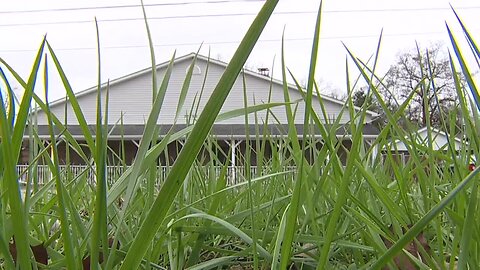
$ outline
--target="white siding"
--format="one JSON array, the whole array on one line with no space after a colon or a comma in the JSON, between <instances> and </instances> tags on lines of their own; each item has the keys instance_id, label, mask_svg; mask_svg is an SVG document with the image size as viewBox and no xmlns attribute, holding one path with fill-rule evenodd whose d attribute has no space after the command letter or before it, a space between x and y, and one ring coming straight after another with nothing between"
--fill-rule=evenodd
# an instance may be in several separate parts
<instances>
[{"instance_id":1,"label":"white siding","mask_svg":"<svg viewBox=\"0 0 480 270\"><path fill-rule=\"evenodd\" d=\"M431 132L432 140L432 144L433 150L448 150L448 140L446 134L435 129L434 128ZM427 129L423 128L416 133L418 134L414 134L414 137L418 144L428 147L429 145L428 138L428 134ZM395 141L395 149L392 145L392 150L396 149L398 151L408 151L406 145L401 141ZM452 137L449 139L454 140L455 146L455 150L459 150L462 148L462 144L461 140L455 137Z\"/></svg>"},{"instance_id":2,"label":"white siding","mask_svg":"<svg viewBox=\"0 0 480 270\"><path fill-rule=\"evenodd\" d=\"M151 109L152 99L152 80L149 72L145 72L138 75L133 75L112 83L109 93L109 124L118 123L123 113L123 124L144 124ZM173 124L180 93L186 74L192 58L188 58L175 63L158 122L160 124ZM178 118L177 124L185 123L187 114L189 115L195 99L200 93L204 79L207 62L202 58L198 58L196 65L198 66L196 74L192 76L190 87L184 105ZM271 80L267 77L255 76L247 73L245 77L248 100L249 105L265 103L268 101ZM199 114L220 78L225 68L223 65L210 62L208 69L208 73L202 98L200 102ZM94 124L96 120L96 91L91 91L79 96L78 101L88 124ZM243 94L242 76L240 75L233 87L222 109L223 112L244 107ZM336 118L343 105L327 100L322 100L328 117ZM284 98L282 85L273 82L271 101L276 102L283 102ZM305 106L304 102L299 102L296 111L295 122L302 125ZM281 123L286 123L285 107L277 107L271 110ZM65 103L58 103L51 108L60 120L64 119ZM74 125L78 124L70 104L67 103L68 124ZM222 124L244 124L244 116L222 122ZM319 117L323 119L318 98L313 99L313 106ZM290 97L292 101L301 99L301 94L295 89L290 89ZM158 70L158 83L161 84L165 70L164 66ZM40 125L46 123L45 115L40 112L37 119ZM341 123L349 121L348 111L344 111ZM266 111L257 114L259 121L263 121L266 116ZM250 123L254 123L254 117L252 114L249 119ZM102 91L103 101L105 98L105 91ZM273 124L271 116L269 122ZM368 116L367 121L372 118Z\"/></svg>"},{"instance_id":3,"label":"white siding","mask_svg":"<svg viewBox=\"0 0 480 270\"><path fill-rule=\"evenodd\" d=\"M108 108L109 112L108 118L110 124L118 121L123 113L123 118L124 124L143 124L151 108L151 81L147 80L147 76L141 76L113 85L109 87L109 104ZM80 95L77 99L84 116L88 124L96 124L97 93L94 91L84 95ZM51 106L51 110L63 123L65 118L65 103L60 103ZM79 124L77 119L69 102L67 104L67 118L68 124L73 125ZM40 112L38 116L38 125L45 124L45 114ZM104 104L106 91L102 91L102 112L105 109Z\"/></svg>"}]
</instances>

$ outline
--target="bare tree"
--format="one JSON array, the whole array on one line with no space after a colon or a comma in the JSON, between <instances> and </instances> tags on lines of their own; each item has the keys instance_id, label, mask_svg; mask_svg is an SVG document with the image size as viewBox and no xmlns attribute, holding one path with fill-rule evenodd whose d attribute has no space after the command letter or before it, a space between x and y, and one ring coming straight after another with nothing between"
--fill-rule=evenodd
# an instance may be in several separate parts
<instances>
[{"instance_id":1,"label":"bare tree","mask_svg":"<svg viewBox=\"0 0 480 270\"><path fill-rule=\"evenodd\" d=\"M368 110L369 110L380 113L381 111L380 105L378 103L376 99L372 95L368 95L368 87L361 87L353 93L352 97L352 101L355 106L359 107L366 106Z\"/></svg>"},{"instance_id":2,"label":"bare tree","mask_svg":"<svg viewBox=\"0 0 480 270\"><path fill-rule=\"evenodd\" d=\"M382 91L385 100L391 100L392 96L399 102L404 102L413 91L415 94L407 106L406 115L409 120L416 123L420 126L425 126L427 122L433 126L440 126L441 110L449 110L457 104L455 87L448 58L443 52L440 45L436 44L424 49L418 47L414 49L398 55L396 63L390 67L383 81L385 87Z\"/></svg>"}]
</instances>

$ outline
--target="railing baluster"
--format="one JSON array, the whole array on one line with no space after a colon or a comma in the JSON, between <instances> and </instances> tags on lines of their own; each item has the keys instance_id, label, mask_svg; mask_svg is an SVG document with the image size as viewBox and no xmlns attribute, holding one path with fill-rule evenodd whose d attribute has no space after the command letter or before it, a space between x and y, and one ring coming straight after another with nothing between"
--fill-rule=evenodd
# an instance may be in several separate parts
<instances>
[{"instance_id":1,"label":"railing baluster","mask_svg":"<svg viewBox=\"0 0 480 270\"><path fill-rule=\"evenodd\" d=\"M51 180L51 174L48 165L38 164L35 169L30 167L30 171L36 171L36 176L30 175L25 171L29 169L29 165L17 165L16 169L20 182L26 182L28 178L32 179L36 177L39 185L42 185ZM96 181L95 168L88 165L60 165L59 169L62 171L62 177L68 177L70 174L74 179L82 174L89 183L94 185ZM246 171L244 166L229 166L227 169L227 181L228 185L233 185L244 181ZM109 165L106 169L107 173L107 180L109 185L112 185L128 168L128 166L113 166ZM170 166L157 166L157 180L156 188L159 188L168 174L170 169ZM217 166L212 170L207 166L200 168L203 175L209 179L211 171L215 173L215 177L219 177L222 170L222 166ZM252 179L268 173L271 173L264 167L260 172L258 166L251 166L250 175ZM295 170L295 166L285 166L283 170ZM294 173L283 176L285 179L289 179Z\"/></svg>"}]
</instances>

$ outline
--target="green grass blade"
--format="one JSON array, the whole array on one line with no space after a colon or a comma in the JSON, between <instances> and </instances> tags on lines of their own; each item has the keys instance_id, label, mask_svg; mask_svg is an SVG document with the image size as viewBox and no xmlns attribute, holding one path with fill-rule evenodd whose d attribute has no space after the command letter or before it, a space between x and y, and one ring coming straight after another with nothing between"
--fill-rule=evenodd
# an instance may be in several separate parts
<instances>
[{"instance_id":1,"label":"green grass blade","mask_svg":"<svg viewBox=\"0 0 480 270\"><path fill-rule=\"evenodd\" d=\"M285 232L284 241L282 244L280 269L287 269L290 258L291 250L295 232L298 213L301 203L301 195L302 189L305 159L301 158L297 164L299 167L298 172L298 176L296 180L294 189L285 227ZM312 100L316 65L320 35L321 18L323 1L321 1L319 6L314 33L314 37L312 47L310 63L309 74L305 104L304 124L304 130L302 135L303 137L301 151L297 153L299 154L303 153L307 140L307 128L310 124L310 108L312 108ZM289 121L291 126L295 123L293 121ZM284 62L283 51L282 53L282 62Z\"/></svg>"},{"instance_id":2,"label":"green grass blade","mask_svg":"<svg viewBox=\"0 0 480 270\"><path fill-rule=\"evenodd\" d=\"M463 222L462 234L460 244L460 251L458 261L458 270L468 269L467 264L469 260L468 256L472 249L470 244L475 237L475 229L477 225L475 218L476 215L478 215L477 211L478 201L478 181L473 184L474 185L470 194L470 198L464 223ZM470 266L473 268L473 265Z\"/></svg>"},{"instance_id":3,"label":"green grass blade","mask_svg":"<svg viewBox=\"0 0 480 270\"><path fill-rule=\"evenodd\" d=\"M151 33L148 22L144 4L142 0L141 0L141 4L143 15L145 26L146 32L147 30L147 34L149 45L150 54L152 69L152 101L156 99L158 83L157 82L157 70L155 56L155 52L153 42L151 35Z\"/></svg>"},{"instance_id":4,"label":"green grass blade","mask_svg":"<svg viewBox=\"0 0 480 270\"><path fill-rule=\"evenodd\" d=\"M193 162L213 124L229 92L266 24L276 5L279 0L271 0L266 2L264 6L250 28L247 33L219 81L193 129L192 134L186 142L173 166L144 222L142 224L129 250L120 269L137 269L148 248L144 243L151 241L162 224L167 213Z\"/></svg>"},{"instance_id":5,"label":"green grass blade","mask_svg":"<svg viewBox=\"0 0 480 270\"><path fill-rule=\"evenodd\" d=\"M6 267L6 269L15 269L15 265L11 255L10 254L9 256L10 252L8 244L8 240L3 238L3 234L0 234L0 251L3 256L2 258Z\"/></svg>"},{"instance_id":6,"label":"green grass blade","mask_svg":"<svg viewBox=\"0 0 480 270\"><path fill-rule=\"evenodd\" d=\"M467 269L469 262L469 254L471 254L471 248L470 244L475 233L474 229L476 225L475 216L477 215L476 211L478 203L478 183L475 182L471 192L470 197L462 230L460 245L460 249L458 261L458 269ZM478 109L480 109L480 97L474 80L464 59L457 42L447 25L447 29L456 55L461 67L464 77L467 82ZM477 63L480 56L480 52L476 43L454 9L452 8L455 15L462 28L464 34L475 56ZM454 73L457 89L460 89L457 74ZM450 58L452 70L455 72L455 68L452 59ZM478 136L474 136L475 143L478 145ZM465 111L466 107L461 109ZM462 94L458 90L457 93ZM463 102L461 106L464 106ZM467 120L469 120L466 116Z\"/></svg>"},{"instance_id":7,"label":"green grass blade","mask_svg":"<svg viewBox=\"0 0 480 270\"><path fill-rule=\"evenodd\" d=\"M464 179L451 191L444 197L432 208L418 221L396 242L392 246L389 250L385 253L372 265L371 269L379 269L393 259L396 254L397 254L420 233L424 227L445 209L456 197L460 195L463 190L471 181L476 179L475 175L476 176L480 170L480 167L478 167Z\"/></svg>"},{"instance_id":8,"label":"green grass blade","mask_svg":"<svg viewBox=\"0 0 480 270\"><path fill-rule=\"evenodd\" d=\"M463 31L467 40L471 47L472 51L476 54L476 58L477 64L479 64L478 59L479 61L480 55L480 50L472 36L468 30L453 7L451 7Z\"/></svg>"},{"instance_id":9,"label":"green grass blade","mask_svg":"<svg viewBox=\"0 0 480 270\"><path fill-rule=\"evenodd\" d=\"M27 237L28 236L26 215L25 215L21 199L20 188L17 179L15 167L15 159L12 158L13 154L11 138L12 134L12 129L8 120L7 113L4 106L4 101L1 97L0 112L0 133L2 140L0 144L0 153L3 161L0 170L2 174L2 193L6 192L9 202L12 215L11 219L15 224L13 232L16 245L19 255L16 259L20 266L26 269L31 269L30 258L30 249ZM13 264L12 258L7 246L6 251L3 256L9 265ZM6 238L6 241L1 244L6 243L11 240Z\"/></svg>"},{"instance_id":10,"label":"green grass blade","mask_svg":"<svg viewBox=\"0 0 480 270\"><path fill-rule=\"evenodd\" d=\"M68 269L76 269L78 258L75 254L74 246L70 229L70 223L67 211L68 208L65 202L66 190L62 182L59 164L58 152L55 135L53 128L54 127L51 114L47 114L49 134L52 148L51 151L52 156L47 161L56 184L56 190L58 198L58 210L60 218L60 226L64 248L66 263ZM48 109L48 95L47 62L45 60L45 77L44 81L45 85L45 103Z\"/></svg>"},{"instance_id":11,"label":"green grass blade","mask_svg":"<svg viewBox=\"0 0 480 270\"><path fill-rule=\"evenodd\" d=\"M245 144L246 150L244 163L245 175L248 185L247 201L248 207L250 211L250 219L252 230L252 235L253 245L252 249L253 255L253 265L254 269L258 269L257 239L255 219L254 212L255 212L253 200L253 192L251 182L251 157L250 132L249 115L245 113L244 117L245 129ZM244 72L242 72L243 99L244 108L248 108L248 99L246 81Z\"/></svg>"},{"instance_id":12,"label":"green grass blade","mask_svg":"<svg viewBox=\"0 0 480 270\"><path fill-rule=\"evenodd\" d=\"M24 134L29 112L36 81L37 76L40 65L41 58L44 48L45 42L45 38L44 38L37 53L37 55L31 73L27 82L25 90L18 112L15 125L13 132L12 143L14 148L13 149L15 156L18 156L20 153Z\"/></svg>"},{"instance_id":13,"label":"green grass blade","mask_svg":"<svg viewBox=\"0 0 480 270\"><path fill-rule=\"evenodd\" d=\"M161 142L151 147L145 154L140 171L145 171L159 156L168 144L182 138L191 133L193 126L189 126L173 134L167 134ZM225 121L237 117L242 116L246 113L250 113L249 114L268 109L294 103L282 103L278 102L276 103L270 103L255 105L245 108L237 109L222 113L217 118L217 122ZM133 167L131 167L126 170L108 191L107 202L108 207L115 202L124 191L128 184Z\"/></svg>"},{"instance_id":14,"label":"green grass blade","mask_svg":"<svg viewBox=\"0 0 480 270\"><path fill-rule=\"evenodd\" d=\"M147 170L149 168L146 164L145 160L147 152L153 140L156 140L155 136L157 127L157 122L163 102L163 100L173 68L174 54L168 66L163 80L161 86L152 106L152 109L146 123L144 131L140 145L136 154L135 159L130 169L122 175L126 182L122 181L125 185L127 189L124 199L124 206L120 214L119 220L122 223L125 217L126 211L132 200L136 190L138 189L138 177L143 170ZM119 197L113 196L110 191L107 197L111 197L110 201L117 199ZM159 144L166 148L166 139L164 138ZM122 193L124 188L115 190L118 192L118 196ZM115 234L117 238L120 227L118 227ZM149 163L150 166L153 163Z\"/></svg>"},{"instance_id":15,"label":"green grass blade","mask_svg":"<svg viewBox=\"0 0 480 270\"><path fill-rule=\"evenodd\" d=\"M317 265L317 269L325 269L328 259L330 256L331 243L334 237L337 233L336 227L338 226L338 221L342 212L342 209L347 202L349 191L350 180L352 182L352 176L355 166L356 161L359 160L360 147L362 143L363 137L362 133L365 120L366 111L366 107L364 107L358 123L351 121L351 128L350 128L352 135L352 146L350 150L350 155L347 156L347 161L345 170L339 186L338 195L335 202L332 214L329 219L325 238L325 242L320 252L320 257ZM377 63L380 45L382 36L379 37L374 65L374 70ZM368 79L369 87L373 87L372 85L371 78Z\"/></svg>"},{"instance_id":16,"label":"green grass blade","mask_svg":"<svg viewBox=\"0 0 480 270\"><path fill-rule=\"evenodd\" d=\"M274 247L274 251L273 253L271 266L271 270L274 270L279 269L279 258L282 245L283 240L284 242L285 228L286 220L288 211L290 204L285 208L285 209L280 222L279 228L277 231L277 235Z\"/></svg>"},{"instance_id":17,"label":"green grass blade","mask_svg":"<svg viewBox=\"0 0 480 270\"><path fill-rule=\"evenodd\" d=\"M45 41L43 40L38 51L28 80L24 87L25 91L19 109L16 122L12 131L11 123L8 118L2 99L1 112L1 127L3 163L4 161L3 176L4 184L8 192L8 196L10 207L12 214L12 220L15 225L13 229L14 237L18 252L17 262L22 269L31 269L30 256L30 248L28 240L27 219L21 198L19 185L16 172L16 164L21 150L24 133L36 80L42 57Z\"/></svg>"},{"instance_id":18,"label":"green grass blade","mask_svg":"<svg viewBox=\"0 0 480 270\"><path fill-rule=\"evenodd\" d=\"M15 106L16 102L16 98L10 83L5 74L2 68L0 68L0 76L5 84L6 88L7 88L6 95L6 100L4 100L5 103L0 104L4 106L8 103L8 114L7 112L8 122L13 126L15 122L16 111Z\"/></svg>"},{"instance_id":19,"label":"green grass blade","mask_svg":"<svg viewBox=\"0 0 480 270\"><path fill-rule=\"evenodd\" d=\"M201 233L194 242L195 244L191 251L190 255L186 264L187 267L192 266L197 263L200 258L201 249L204 244L204 239L205 241L206 235ZM210 195L212 195L226 188L227 184L227 176L229 163L226 162L222 169L218 178L216 182L214 193ZM217 211L220 206L222 198L221 196L215 196L212 201L207 213L211 215L215 216ZM211 222L208 221L203 225L208 228ZM179 210L185 210L188 208L184 207ZM231 154L231 149L228 157L229 159ZM208 150L211 151L211 149Z\"/></svg>"},{"instance_id":20,"label":"green grass blade","mask_svg":"<svg viewBox=\"0 0 480 270\"><path fill-rule=\"evenodd\" d=\"M193 266L186 268L186 270L205 270L217 268L217 269L228 264L237 258L237 256L224 256L226 257L221 257L209 260L210 261L203 262Z\"/></svg>"},{"instance_id":21,"label":"green grass blade","mask_svg":"<svg viewBox=\"0 0 480 270\"><path fill-rule=\"evenodd\" d=\"M237 184L226 187L223 189L213 193L195 201L190 204L183 207L168 215L166 219L170 219L175 217L175 215L187 209L203 202L209 199L214 198L219 198L228 192L238 189L244 188L249 183L245 182L242 182ZM293 173L293 171L284 171L262 176L251 180L252 183L256 183L274 179L279 176L285 176L289 174ZM230 216L229 220L234 217L235 216ZM287 196L282 199L285 199L291 196Z\"/></svg>"},{"instance_id":22,"label":"green grass blade","mask_svg":"<svg viewBox=\"0 0 480 270\"><path fill-rule=\"evenodd\" d=\"M281 57L282 67L282 73L283 87L284 99L287 104L285 107L288 125L288 137L291 142L293 150L293 156L295 163L297 166L302 163L301 158L302 151L298 140L298 136L294 120L294 113L290 105L290 96L286 76L286 68L284 50L284 39L282 35L282 53ZM295 198L292 197L292 202L288 210L286 223L285 226L285 230L284 241L282 242L280 269L286 269L288 264L290 261L290 257L297 219L296 218L298 212L300 191L297 186L294 190ZM297 170L298 173L301 168L300 166ZM297 181L298 177L296 177Z\"/></svg>"},{"instance_id":23,"label":"green grass blade","mask_svg":"<svg viewBox=\"0 0 480 270\"><path fill-rule=\"evenodd\" d=\"M205 213L195 213L197 214L192 214L184 216L180 218L171 224L171 226L180 221L191 218L201 218L210 220L224 227L242 240L250 245L254 245L256 244L260 255L267 260L271 260L272 256L267 250L257 243L254 242L252 238L244 232L236 227L230 223L224 220L214 216L209 215Z\"/></svg>"},{"instance_id":24,"label":"green grass blade","mask_svg":"<svg viewBox=\"0 0 480 270\"><path fill-rule=\"evenodd\" d=\"M93 217L93 222L91 235L90 252L90 269L99 269L99 254L100 246L103 246L103 256L107 257L108 252L107 235L107 212L106 197L107 193L106 164L106 156L107 146L106 129L108 125L108 85L107 83L105 107L105 124L102 124L102 100L101 77L101 65L100 42L99 29L97 20L95 18L96 27L98 67L97 98L97 109L95 142L96 142L95 148L96 180L95 209Z\"/></svg>"},{"instance_id":25,"label":"green grass blade","mask_svg":"<svg viewBox=\"0 0 480 270\"><path fill-rule=\"evenodd\" d=\"M70 104L74 112L79 124L82 131L82 134L90 150L95 150L95 143L92 135L88 127L88 125L83 114L75 94L59 61L53 49L47 41L47 46L58 73L62 81L64 87Z\"/></svg>"},{"instance_id":26,"label":"green grass blade","mask_svg":"<svg viewBox=\"0 0 480 270\"><path fill-rule=\"evenodd\" d=\"M187 71L187 73L180 92L179 99L178 104L177 102L177 107L175 115L174 123L176 123L179 116L180 117L181 116L181 112L183 108L184 102L185 104L185 99L188 93L191 81L197 58L199 52L198 50L194 57Z\"/></svg>"},{"instance_id":27,"label":"green grass blade","mask_svg":"<svg viewBox=\"0 0 480 270\"><path fill-rule=\"evenodd\" d=\"M404 225L408 225L408 218L403 215L402 216L403 212L399 205L394 202L378 183L375 178L372 172L369 168L365 168L363 164L357 160L356 162L356 166L370 186L374 191L376 195L379 199L385 206L389 213L393 216Z\"/></svg>"},{"instance_id":28,"label":"green grass blade","mask_svg":"<svg viewBox=\"0 0 480 270\"><path fill-rule=\"evenodd\" d=\"M470 74L473 74L470 70L463 55L453 34L447 24L447 30L455 53L460 64L461 69L464 75L466 75L465 78L468 85L470 89L471 93L474 98L477 109L480 110L480 95L478 91L478 89L475 82Z\"/></svg>"}]
</instances>

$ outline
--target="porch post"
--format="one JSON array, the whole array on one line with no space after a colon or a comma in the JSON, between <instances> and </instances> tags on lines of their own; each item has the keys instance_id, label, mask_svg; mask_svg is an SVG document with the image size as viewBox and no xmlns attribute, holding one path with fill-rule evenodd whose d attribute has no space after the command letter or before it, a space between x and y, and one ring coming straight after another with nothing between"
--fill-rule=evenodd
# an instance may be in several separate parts
<instances>
[{"instance_id":1,"label":"porch post","mask_svg":"<svg viewBox=\"0 0 480 270\"><path fill-rule=\"evenodd\" d=\"M231 168L232 181L235 181L236 177L236 141L233 139L232 138L230 145L231 149L232 147L231 156L231 160L230 164L232 169Z\"/></svg>"},{"instance_id":2,"label":"porch post","mask_svg":"<svg viewBox=\"0 0 480 270\"><path fill-rule=\"evenodd\" d=\"M231 175L233 183L237 182L236 181L237 168L236 159L236 150L237 146L241 143L241 139L240 141L236 141L236 140L232 138L230 144L231 150L232 148L230 162L231 171Z\"/></svg>"},{"instance_id":3,"label":"porch post","mask_svg":"<svg viewBox=\"0 0 480 270\"><path fill-rule=\"evenodd\" d=\"M51 171L48 167L44 167L49 170L47 171L49 172L48 174L49 178L47 182L44 178L42 184L46 183L52 179L53 179L53 174L52 169ZM50 160L54 161L54 153L53 144L50 148ZM52 144L54 143L52 142L51 142Z\"/></svg>"},{"instance_id":4,"label":"porch post","mask_svg":"<svg viewBox=\"0 0 480 270\"><path fill-rule=\"evenodd\" d=\"M375 163L375 161L379 153L378 153L379 151L378 144L374 146L373 145L372 156L372 165L376 164ZM369 141L369 144L370 146L374 143L375 139L374 141L373 139Z\"/></svg>"}]
</instances>

